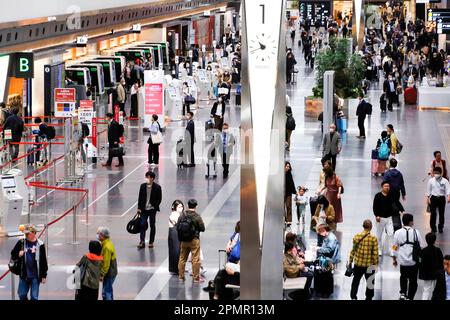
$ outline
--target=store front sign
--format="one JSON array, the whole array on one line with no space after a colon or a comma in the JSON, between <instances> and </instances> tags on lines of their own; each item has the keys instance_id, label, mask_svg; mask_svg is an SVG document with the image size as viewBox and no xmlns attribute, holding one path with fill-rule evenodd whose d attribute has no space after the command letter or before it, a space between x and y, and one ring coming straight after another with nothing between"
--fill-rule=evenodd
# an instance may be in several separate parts
<instances>
[{"instance_id":1,"label":"store front sign","mask_svg":"<svg viewBox=\"0 0 450 320\"><path fill-rule=\"evenodd\" d=\"M34 78L34 54L31 52L17 52L11 54L11 67L10 76L18 78Z\"/></svg>"}]
</instances>

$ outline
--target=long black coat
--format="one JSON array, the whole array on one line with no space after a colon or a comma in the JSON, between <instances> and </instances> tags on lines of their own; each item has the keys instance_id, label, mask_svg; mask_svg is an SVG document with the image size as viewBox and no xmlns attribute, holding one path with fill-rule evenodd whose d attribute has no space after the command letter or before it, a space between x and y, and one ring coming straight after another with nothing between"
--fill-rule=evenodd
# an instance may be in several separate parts
<instances>
[{"instance_id":1,"label":"long black coat","mask_svg":"<svg viewBox=\"0 0 450 320\"><path fill-rule=\"evenodd\" d=\"M120 126L118 122L114 120L112 120L108 128L108 142L110 145L114 145L116 143L118 144L122 135L121 132L122 131Z\"/></svg>"}]
</instances>

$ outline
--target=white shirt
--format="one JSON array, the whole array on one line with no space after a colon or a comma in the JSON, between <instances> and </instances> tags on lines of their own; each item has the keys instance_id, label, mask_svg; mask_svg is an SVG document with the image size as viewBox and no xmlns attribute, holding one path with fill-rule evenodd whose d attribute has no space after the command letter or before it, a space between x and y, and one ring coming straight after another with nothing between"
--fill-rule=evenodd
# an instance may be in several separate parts
<instances>
[{"instance_id":1,"label":"white shirt","mask_svg":"<svg viewBox=\"0 0 450 320\"><path fill-rule=\"evenodd\" d=\"M171 228L175 226L178 221L178 220L180 216L180 214L176 211L172 211L169 217L169 228Z\"/></svg>"},{"instance_id":2,"label":"white shirt","mask_svg":"<svg viewBox=\"0 0 450 320\"><path fill-rule=\"evenodd\" d=\"M408 232L409 242L413 243L416 238L415 237L414 230L417 235L417 240L419 241L421 248L425 247L423 240L419 231L410 227L404 227L404 228L397 230L394 235L393 246L393 254L397 259L399 266L413 266L417 263L413 259L412 255L413 249L413 245L404 243L407 242L407 234Z\"/></svg>"},{"instance_id":3,"label":"white shirt","mask_svg":"<svg viewBox=\"0 0 450 320\"><path fill-rule=\"evenodd\" d=\"M430 179L429 179L427 187L427 195L428 197L433 196L450 196L450 184L448 180L442 177L441 177L439 181L434 177Z\"/></svg>"}]
</instances>

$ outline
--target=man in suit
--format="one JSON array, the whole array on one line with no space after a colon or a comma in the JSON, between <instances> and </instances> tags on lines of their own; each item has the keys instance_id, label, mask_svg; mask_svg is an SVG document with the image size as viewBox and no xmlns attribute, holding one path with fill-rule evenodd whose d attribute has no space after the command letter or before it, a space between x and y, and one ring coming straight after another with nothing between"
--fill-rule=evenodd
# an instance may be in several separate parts
<instances>
[{"instance_id":1,"label":"man in suit","mask_svg":"<svg viewBox=\"0 0 450 320\"><path fill-rule=\"evenodd\" d=\"M120 139L123 135L123 127L118 122L114 120L112 113L106 113L106 119L108 123L108 135L109 153L107 162L102 164L104 166L110 167L112 163L113 156L112 151L113 148L118 148L119 146ZM116 167L124 166L123 155L119 154L115 156L117 156L119 160L119 164L116 165Z\"/></svg>"},{"instance_id":2,"label":"man in suit","mask_svg":"<svg viewBox=\"0 0 450 320\"><path fill-rule=\"evenodd\" d=\"M194 116L193 112L189 111L187 114L187 124L185 132L185 147L189 146L186 151L187 151L187 157L189 161L188 167L195 167L194 145L195 141L195 125L193 120L193 116Z\"/></svg>"},{"instance_id":3,"label":"man in suit","mask_svg":"<svg viewBox=\"0 0 450 320\"><path fill-rule=\"evenodd\" d=\"M336 130L336 124L331 124L329 128L329 132L324 135L323 142L323 152L322 163L327 160L331 159L333 171L335 171L336 165L336 157L340 152L342 147L341 138L340 134Z\"/></svg>"},{"instance_id":4,"label":"man in suit","mask_svg":"<svg viewBox=\"0 0 450 320\"><path fill-rule=\"evenodd\" d=\"M222 96L219 96L218 100L214 103L210 114L211 118L214 118L215 129L222 131L223 121L224 123L224 117L226 106L224 100Z\"/></svg>"},{"instance_id":5,"label":"man in suit","mask_svg":"<svg viewBox=\"0 0 450 320\"><path fill-rule=\"evenodd\" d=\"M392 106L394 101L397 101L397 83L394 79L391 73L388 77L388 79L384 81L383 88L384 94L385 92L388 99L388 109L389 111L393 111L393 106Z\"/></svg>"},{"instance_id":6,"label":"man in suit","mask_svg":"<svg viewBox=\"0 0 450 320\"><path fill-rule=\"evenodd\" d=\"M226 179L229 173L229 166L230 160L236 140L233 134L229 132L229 127L228 123L223 123L223 129L222 133L216 134L215 139L215 144L217 151L221 156L223 169L223 177Z\"/></svg>"},{"instance_id":7,"label":"man in suit","mask_svg":"<svg viewBox=\"0 0 450 320\"><path fill-rule=\"evenodd\" d=\"M357 136L357 138L364 139L366 138L365 133L365 129L364 124L366 117L367 113L368 115L370 111L370 105L364 99L364 94L360 93L358 97L359 101L359 103L356 112L358 119L359 136Z\"/></svg>"},{"instance_id":8,"label":"man in suit","mask_svg":"<svg viewBox=\"0 0 450 320\"><path fill-rule=\"evenodd\" d=\"M156 231L155 223L156 213L160 210L159 206L161 202L162 198L162 191L161 186L154 181L156 176L154 172L149 171L145 175L147 181L140 186L138 202L138 211L141 215L141 223L140 242L137 248L141 249L145 247L145 240L146 230L145 226L147 223L148 218L150 222L150 231L149 248L153 248Z\"/></svg>"}]
</instances>

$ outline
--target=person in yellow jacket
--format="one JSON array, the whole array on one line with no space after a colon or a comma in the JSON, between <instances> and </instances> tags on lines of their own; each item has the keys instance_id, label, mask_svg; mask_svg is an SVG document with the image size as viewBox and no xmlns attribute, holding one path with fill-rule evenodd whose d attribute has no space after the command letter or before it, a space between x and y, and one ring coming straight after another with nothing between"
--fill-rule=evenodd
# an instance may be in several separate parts
<instances>
[{"instance_id":1,"label":"person in yellow jacket","mask_svg":"<svg viewBox=\"0 0 450 320\"><path fill-rule=\"evenodd\" d=\"M392 124L388 124L386 129L391 142L391 154L394 158L398 153L397 150L397 146L398 140L395 134L393 125Z\"/></svg>"},{"instance_id":2,"label":"person in yellow jacket","mask_svg":"<svg viewBox=\"0 0 450 320\"><path fill-rule=\"evenodd\" d=\"M113 284L118 273L117 261L116 256L115 248L113 244L110 239L110 230L106 227L99 227L97 231L97 236L102 245L101 257L103 255L103 262L101 266L101 279L100 279L103 283L102 294L103 300L113 300Z\"/></svg>"}]
</instances>

